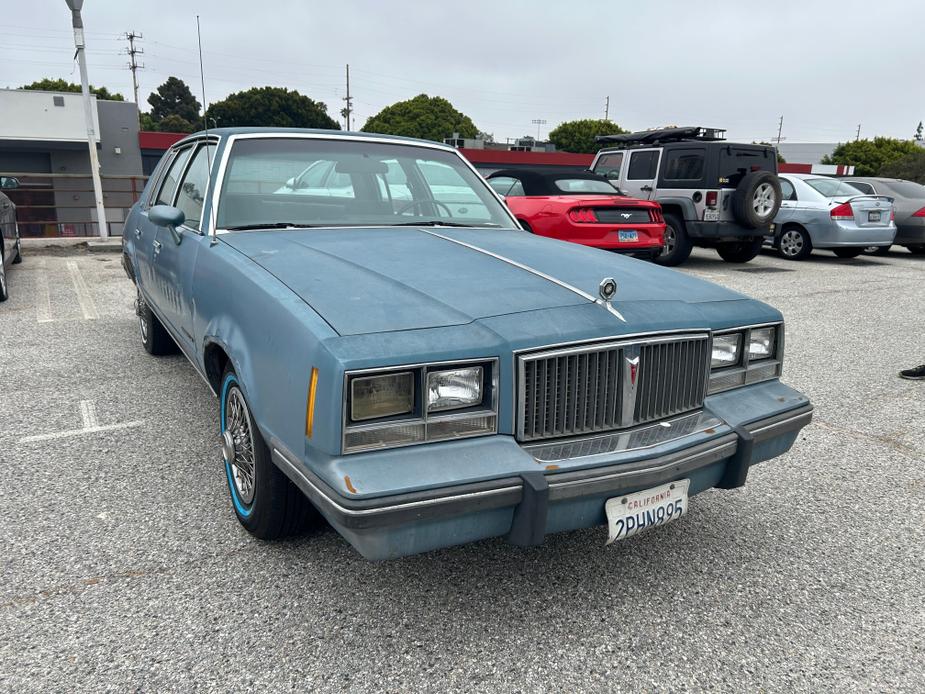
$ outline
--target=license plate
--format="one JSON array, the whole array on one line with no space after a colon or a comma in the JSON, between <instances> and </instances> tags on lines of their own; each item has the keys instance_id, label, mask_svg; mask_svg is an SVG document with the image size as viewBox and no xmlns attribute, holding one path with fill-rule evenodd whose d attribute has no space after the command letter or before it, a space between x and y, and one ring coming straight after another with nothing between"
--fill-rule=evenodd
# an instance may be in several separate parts
<instances>
[{"instance_id":1,"label":"license plate","mask_svg":"<svg viewBox=\"0 0 925 694\"><path fill-rule=\"evenodd\" d=\"M719 210L709 209L704 210L704 221L719 221L720 217L720 213Z\"/></svg>"},{"instance_id":2,"label":"license plate","mask_svg":"<svg viewBox=\"0 0 925 694\"><path fill-rule=\"evenodd\" d=\"M619 242L636 242L638 239L638 232L634 230L619 230L618 234L618 238Z\"/></svg>"},{"instance_id":3,"label":"license plate","mask_svg":"<svg viewBox=\"0 0 925 694\"><path fill-rule=\"evenodd\" d=\"M688 500L689 478L624 496L611 498L605 503L605 510L608 521L608 545L617 540L626 539L644 530L662 525L677 519L687 512Z\"/></svg>"},{"instance_id":4,"label":"license plate","mask_svg":"<svg viewBox=\"0 0 925 694\"><path fill-rule=\"evenodd\" d=\"M881 211L869 211L868 216L868 222L881 222Z\"/></svg>"}]
</instances>

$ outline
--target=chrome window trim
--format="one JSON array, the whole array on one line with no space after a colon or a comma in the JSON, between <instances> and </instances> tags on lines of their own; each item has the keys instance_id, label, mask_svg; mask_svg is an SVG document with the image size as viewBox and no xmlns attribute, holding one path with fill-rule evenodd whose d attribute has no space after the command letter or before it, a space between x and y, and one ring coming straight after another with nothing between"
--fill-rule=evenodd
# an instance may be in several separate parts
<instances>
[{"instance_id":1,"label":"chrome window trim","mask_svg":"<svg viewBox=\"0 0 925 694\"><path fill-rule=\"evenodd\" d=\"M513 352L514 360L513 370L514 376L514 398L512 404L512 430L516 439L520 441L524 434L520 408L526 397L526 388L524 364L532 356L537 359L596 351L612 348L621 348L625 346L655 344L663 342L672 342L685 337L693 339L705 339L709 341L708 349L712 350L712 332L708 329L681 329L672 331L661 331L657 333L643 333L638 336L628 336L624 338L568 343L576 345L574 349L556 350L543 347ZM705 371L705 397L709 395L709 382L711 371L708 367ZM604 434L629 431L629 428L619 428L600 433Z\"/></svg>"},{"instance_id":2,"label":"chrome window trim","mask_svg":"<svg viewBox=\"0 0 925 694\"><path fill-rule=\"evenodd\" d=\"M203 146L210 146L212 140L215 140L215 147L218 148L218 136L210 136L209 138L203 137L199 137L191 140L194 151L184 165L182 174L178 181L177 188L173 197L173 206L176 207L176 203L178 199L181 186L187 175L193 161ZM211 166L209 166L209 155L207 151L207 180L206 185L207 191L203 201L203 211L208 210L207 204L210 200L211 193L209 183L209 178L211 178ZM202 227L202 220L200 220L200 229L196 229L184 223L179 226L184 230L202 236L206 235Z\"/></svg>"},{"instance_id":3,"label":"chrome window trim","mask_svg":"<svg viewBox=\"0 0 925 694\"><path fill-rule=\"evenodd\" d=\"M499 204L511 223L511 231L524 231L519 223L507 207L503 199L487 182L470 161L463 156L456 148L441 143L420 141L389 137L375 137L352 134L336 134L269 131L260 133L239 133L228 136L221 157L214 181L210 189L210 202L213 193L221 191L229 159L235 143L240 140L259 139L284 139L335 140L381 144L387 144L436 150L455 154L469 170L473 172L488 192ZM231 232L227 229L217 227L218 207L222 200L218 199L219 204L210 206L209 235L215 236ZM357 225L352 228L367 228L371 225Z\"/></svg>"},{"instance_id":4,"label":"chrome window trim","mask_svg":"<svg viewBox=\"0 0 925 694\"><path fill-rule=\"evenodd\" d=\"M142 207L145 211L149 210L152 206L157 193L160 189L164 176L175 158L179 149L172 147L163 154L149 180L150 186L148 194L143 201Z\"/></svg>"},{"instance_id":5,"label":"chrome window trim","mask_svg":"<svg viewBox=\"0 0 925 694\"><path fill-rule=\"evenodd\" d=\"M479 436L497 434L499 429L499 404L498 400L500 361L499 357L486 357L430 362L424 362L349 370L344 371L342 391L341 455L347 455L375 450L386 450L436 442L426 439L427 424L485 416L495 416L494 431L472 435ZM438 369L450 366L464 366L468 364L491 364L491 396L489 408L444 411L427 415L425 395L422 391L421 416L378 423L348 424L348 391L350 378L367 374L383 374L395 372L421 370L422 379L426 384L426 376L429 369ZM346 439L348 432L356 432L385 429L418 424L423 424L425 428L425 440L375 449L347 450Z\"/></svg>"}]
</instances>

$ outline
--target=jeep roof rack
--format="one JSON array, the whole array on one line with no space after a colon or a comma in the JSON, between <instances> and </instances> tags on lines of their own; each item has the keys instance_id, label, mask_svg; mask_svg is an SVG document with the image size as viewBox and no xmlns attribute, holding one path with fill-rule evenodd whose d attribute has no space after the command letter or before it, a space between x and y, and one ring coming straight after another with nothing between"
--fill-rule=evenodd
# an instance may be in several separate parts
<instances>
[{"instance_id":1,"label":"jeep roof rack","mask_svg":"<svg viewBox=\"0 0 925 694\"><path fill-rule=\"evenodd\" d=\"M725 140L725 129L692 126L688 127L672 127L624 134L597 136L595 141L603 143L613 143L643 145L642 144L650 145L671 142L695 140L700 141L718 141Z\"/></svg>"}]
</instances>

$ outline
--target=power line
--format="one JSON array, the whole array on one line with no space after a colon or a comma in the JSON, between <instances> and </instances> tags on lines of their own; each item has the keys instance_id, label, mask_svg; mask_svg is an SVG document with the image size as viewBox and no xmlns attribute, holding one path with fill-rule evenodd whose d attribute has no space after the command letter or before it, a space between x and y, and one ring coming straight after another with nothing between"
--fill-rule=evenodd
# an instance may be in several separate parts
<instances>
[{"instance_id":1,"label":"power line","mask_svg":"<svg viewBox=\"0 0 925 694\"><path fill-rule=\"evenodd\" d=\"M133 30L124 35L130 46L125 50L131 59L128 66L132 74L133 90L136 107L140 109L138 95L138 91L137 70L145 68L143 64L138 64L136 60L136 56L144 53L143 49L135 48L135 41L143 38L142 34L135 33Z\"/></svg>"}]
</instances>

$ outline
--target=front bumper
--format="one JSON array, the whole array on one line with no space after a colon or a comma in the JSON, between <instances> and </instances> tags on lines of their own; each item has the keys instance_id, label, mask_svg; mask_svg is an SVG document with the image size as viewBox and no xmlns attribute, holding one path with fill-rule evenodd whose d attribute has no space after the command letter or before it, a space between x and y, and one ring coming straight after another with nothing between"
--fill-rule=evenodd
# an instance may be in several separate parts
<instances>
[{"instance_id":1,"label":"front bumper","mask_svg":"<svg viewBox=\"0 0 925 694\"><path fill-rule=\"evenodd\" d=\"M707 398L714 406L678 419L695 423L678 429L679 436L652 439L647 430L634 440L633 431L595 437L596 447L587 448L586 440L521 447L511 437L498 436L434 445L405 451L407 457L427 455L432 469L449 470L467 460L497 465L503 476L457 484L439 485L432 479L430 488L376 496L349 495L341 492L275 440L271 440L273 460L306 495L336 529L367 559L388 559L502 535L517 545L537 545L550 533L604 524L604 505L607 499L681 479L690 479L690 496L713 487L732 488L744 485L750 466L785 453L812 418L812 407L806 398L776 381L753 385ZM739 421L736 414L754 409L752 405L767 405L770 399L786 404L760 417ZM361 469L378 461L349 455L355 479L361 479ZM391 467L393 486L400 489L402 473ZM402 448L389 451L392 466L399 464ZM556 457L559 448L575 453L574 457ZM415 474L415 460L409 460L405 470ZM641 429L660 429L661 424ZM338 466L337 476L347 468Z\"/></svg>"}]
</instances>

